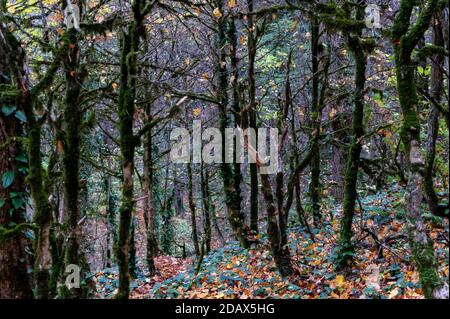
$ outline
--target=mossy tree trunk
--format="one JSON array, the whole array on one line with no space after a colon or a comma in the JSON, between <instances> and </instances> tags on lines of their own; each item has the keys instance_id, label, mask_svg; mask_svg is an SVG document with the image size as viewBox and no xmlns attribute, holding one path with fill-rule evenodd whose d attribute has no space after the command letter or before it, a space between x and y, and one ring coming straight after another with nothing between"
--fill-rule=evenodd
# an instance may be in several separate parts
<instances>
[{"instance_id":1,"label":"mossy tree trunk","mask_svg":"<svg viewBox=\"0 0 450 319\"><path fill-rule=\"evenodd\" d=\"M415 67L411 58L412 52L429 27L430 22L438 4L438 0L428 0L414 25L410 26L410 20L414 6L413 1L402 0L392 28L392 33L395 55L397 86L399 100L403 115L403 120L401 132L401 138L404 148L404 152L407 165L407 175L408 179L405 196L406 215L408 231L409 243L413 259L418 271L423 292L426 298L449 298L449 286L438 276L438 265L433 246L433 242L427 235L425 222L422 216L422 207L424 180L422 174L425 163L421 153L419 106L415 80Z\"/></svg>"},{"instance_id":2,"label":"mossy tree trunk","mask_svg":"<svg viewBox=\"0 0 450 319\"><path fill-rule=\"evenodd\" d=\"M136 245L135 238L136 224L136 220L135 216L132 217L130 233L129 254L129 267L130 277L134 279L138 278L137 277L137 266Z\"/></svg>"},{"instance_id":3,"label":"mossy tree trunk","mask_svg":"<svg viewBox=\"0 0 450 319\"><path fill-rule=\"evenodd\" d=\"M29 173L27 179L29 183L33 200L35 210L34 215L34 222L40 226L36 234L35 255L34 281L35 287L35 297L41 299L45 299L49 297L49 280L51 264L50 240L50 236L52 217L52 210L47 198L49 197L44 186L44 172L42 167L41 148L41 124L36 121L33 113L32 106L28 105L25 109L25 113L27 118L28 128L28 145Z\"/></svg>"},{"instance_id":4,"label":"mossy tree trunk","mask_svg":"<svg viewBox=\"0 0 450 319\"><path fill-rule=\"evenodd\" d=\"M26 251L27 243L21 227L12 227L12 225L22 225L26 224L24 205L18 205L13 202L14 194L25 195L25 182L23 174L19 170L21 162L16 160L24 151L21 142L23 135L23 124L12 114L7 115L0 111L0 295L0 299L33 298L30 277L27 270L30 266ZM7 74L11 78L15 78L10 69L17 67L11 63L10 54L14 54L19 60L23 57L20 45L16 40L4 27L2 15L0 29L2 38L14 43L3 43L0 38L0 74ZM13 85L7 82L1 76L0 84ZM4 183L5 176L9 176L10 182ZM19 103L15 105L7 105L11 108ZM2 103L1 107L8 106Z\"/></svg>"},{"instance_id":5,"label":"mossy tree trunk","mask_svg":"<svg viewBox=\"0 0 450 319\"><path fill-rule=\"evenodd\" d=\"M133 195L134 189L133 177L134 169L134 159L135 149L138 138L133 132L133 128L136 92L137 60L140 38L145 35L145 30L143 25L142 25L145 15L149 13L155 4L154 2L149 3L145 0L134 0L132 4L133 19L123 31L120 45L121 51L121 57L120 86L118 106L119 124L121 160L123 178L122 187L122 201L119 211L120 217L118 247L117 248L117 256L119 268L119 286L116 298L121 299L126 299L129 297L130 283L130 252L131 230L132 217L134 205Z\"/></svg>"},{"instance_id":6,"label":"mossy tree trunk","mask_svg":"<svg viewBox=\"0 0 450 319\"><path fill-rule=\"evenodd\" d=\"M115 259L114 252L113 254L114 248L117 244L116 215L116 199L113 193L112 182L112 177L105 174L103 181L104 182L104 186L106 205L106 219L108 227L108 232L106 242L106 261L105 266L108 268L112 267L112 264Z\"/></svg>"},{"instance_id":7,"label":"mossy tree trunk","mask_svg":"<svg viewBox=\"0 0 450 319\"><path fill-rule=\"evenodd\" d=\"M155 220L156 216L155 217L156 212L153 199L154 191L153 182L154 184L154 177L152 139L152 130L149 130L144 137L144 181L143 185L144 187L144 195L145 197L143 207L144 211L144 215L146 215L147 248L147 252L146 256L148 269L151 276L155 275L156 271L154 258L155 259L159 250L158 245ZM151 105L150 104L145 108L147 122L151 120Z\"/></svg>"},{"instance_id":8,"label":"mossy tree trunk","mask_svg":"<svg viewBox=\"0 0 450 319\"><path fill-rule=\"evenodd\" d=\"M257 44L256 27L253 15L249 15L247 21L247 39L248 61L248 96L249 100L248 111L245 112L248 117L249 128L257 129L256 114L257 113L256 106L256 90L255 67L255 62L257 50L256 46ZM257 234L258 231L258 172L256 163L249 163L250 175L250 229ZM253 12L254 8L254 0L247 0L247 12Z\"/></svg>"},{"instance_id":9,"label":"mossy tree trunk","mask_svg":"<svg viewBox=\"0 0 450 319\"><path fill-rule=\"evenodd\" d=\"M65 230L65 251L63 272L68 265L76 265L80 267L80 279L84 278L84 274L89 270L83 268L79 242L79 238L81 238L79 197L80 193L80 155L81 141L82 119L83 115L80 104L80 98L81 86L85 75L85 71L80 64L80 53L79 40L80 34L75 28L71 28L64 34L64 40L69 47L67 53L63 56L63 61L65 76L65 93L64 102L65 108L63 112L63 130L62 134L63 154L62 159L64 175L63 179L64 189ZM85 289L73 287L70 288L63 285L60 292L62 297L69 298L77 298L86 297Z\"/></svg>"},{"instance_id":10,"label":"mossy tree trunk","mask_svg":"<svg viewBox=\"0 0 450 319\"><path fill-rule=\"evenodd\" d=\"M357 183L362 140L361 139L364 133L364 93L366 77L367 54L362 44L362 30L357 30L355 33L349 32L346 34L347 40L347 45L354 58L355 64L355 76L354 80L355 86L353 97L352 126L351 138L344 179L344 192L342 217L340 226L338 258L336 264L338 269L346 267L353 260L352 227L357 197ZM359 7L356 13L356 19L361 21L364 17L364 7Z\"/></svg>"},{"instance_id":11,"label":"mossy tree trunk","mask_svg":"<svg viewBox=\"0 0 450 319\"><path fill-rule=\"evenodd\" d=\"M51 213L44 188L40 152L40 123L36 123L33 113L33 102L36 90L45 89L49 84L58 66L57 61L50 67L47 75L38 83L33 92L29 89L29 85L25 63L25 52L22 48L20 43L7 27L7 23L3 14L7 2L2 1L0 11L0 83L4 87L18 88L21 92L14 100L3 104L0 113L0 175L1 179L0 183L0 298L33 298L31 279L28 270L31 266L31 256L25 252L29 243L25 238L23 230L29 228L34 228L37 234L35 279L36 285L36 297L45 299L48 295L48 281L50 264L49 237ZM35 220L39 227L35 228L26 223L25 212L25 184L24 173L29 168L29 181L36 210L35 215ZM23 135L23 126L20 111L28 121L28 166L26 158L26 151L21 142Z\"/></svg>"},{"instance_id":12,"label":"mossy tree trunk","mask_svg":"<svg viewBox=\"0 0 450 319\"><path fill-rule=\"evenodd\" d=\"M267 215L267 232L269 239L270 249L276 265L282 276L291 276L294 272L289 250L287 236L287 228L288 214L292 201L292 197L294 182L289 183L287 192L291 194L285 202L284 178L282 157L287 136L288 127L287 123L287 119L291 103L290 73L291 61L291 54L289 54L286 66L285 90L284 103L280 103L279 117L277 123L281 141L278 146L279 158L275 159L270 159L278 161L279 169L275 177L275 189L276 201L273 194L271 179L268 174L260 174L261 184L261 188L266 205ZM257 154L257 166L260 158Z\"/></svg>"},{"instance_id":13,"label":"mossy tree trunk","mask_svg":"<svg viewBox=\"0 0 450 319\"><path fill-rule=\"evenodd\" d=\"M131 227L132 213L134 204L133 199L133 183L134 163L135 141L133 133L133 120L134 110L136 63L137 43L135 25L133 21L122 34L121 45L121 80L118 107L120 125L119 129L120 133L120 139L121 161L123 178L122 185L122 199L119 211L120 218L117 254L119 269L119 289L116 298L122 299L127 299L129 296L130 275L129 270L129 247L131 235Z\"/></svg>"},{"instance_id":14,"label":"mossy tree trunk","mask_svg":"<svg viewBox=\"0 0 450 319\"><path fill-rule=\"evenodd\" d=\"M27 178L31 193L35 210L33 218L38 228L35 234L36 239L35 246L34 281L34 293L36 298L41 299L46 299L50 297L50 270L54 262L51 249L51 235L52 231L51 227L53 218L52 213L52 207L49 201L49 197L51 190L50 173L56 161L55 155L50 158L48 168L48 173L43 169L41 151L41 131L42 123L45 118L37 119L33 111L35 101L30 97L24 101L22 105L27 121L28 152L29 172ZM46 86L50 85L55 74L59 67L62 57L66 52L67 47L63 46L55 58L46 75L47 81Z\"/></svg>"},{"instance_id":15,"label":"mossy tree trunk","mask_svg":"<svg viewBox=\"0 0 450 319\"><path fill-rule=\"evenodd\" d=\"M15 208L12 201L13 193L17 194L24 193L25 189L24 176L19 172L17 163L15 159L20 154L21 150L20 136L23 132L21 122L13 116L6 117L0 111L0 147L2 148L0 154L0 175L9 174L14 174L14 180L12 184L7 187L0 187L0 199L1 203L0 212L0 298L4 299L29 298L33 297L31 286L31 281L27 270L30 266L26 251L27 242L21 228L10 229L11 225L20 225L26 223L24 206Z\"/></svg>"},{"instance_id":16,"label":"mossy tree trunk","mask_svg":"<svg viewBox=\"0 0 450 319\"><path fill-rule=\"evenodd\" d=\"M232 88L232 96L231 109L233 113L234 123L235 128L241 125L241 114L242 110L241 106L242 102L241 94L242 88L239 84L238 79L239 81L238 59L237 55L238 45L236 28L234 19L233 18L228 21L227 35L227 39L229 43L230 71L230 84ZM235 204L236 210L241 211L242 209L241 182L242 183L241 165L237 160L233 166L233 185L236 193ZM253 231L256 226L250 226ZM252 224L252 217L250 217L250 224ZM253 221L255 218L253 214ZM257 221L257 213L256 215L256 219Z\"/></svg>"},{"instance_id":17,"label":"mossy tree trunk","mask_svg":"<svg viewBox=\"0 0 450 319\"><path fill-rule=\"evenodd\" d=\"M428 131L426 145L426 169L424 177L425 187L425 191L430 211L436 216L449 217L449 209L448 205L439 204L439 200L434 188L433 176L436 153L436 145L439 129L439 123L440 111L431 103L428 118ZM430 85L430 95L435 102L441 103L443 88L444 54L434 54L430 60L431 64ZM444 41L442 19L442 15L438 12L436 12L434 17L433 30L434 39L433 44L443 48L445 44Z\"/></svg>"},{"instance_id":18,"label":"mossy tree trunk","mask_svg":"<svg viewBox=\"0 0 450 319\"><path fill-rule=\"evenodd\" d=\"M192 237L194 248L195 253L197 257L200 256L200 246L198 236L196 217L196 206L194 201L193 188L192 163L188 163L187 165L188 187L188 198L189 206L191 213L191 221Z\"/></svg>"},{"instance_id":19,"label":"mossy tree trunk","mask_svg":"<svg viewBox=\"0 0 450 319\"><path fill-rule=\"evenodd\" d=\"M250 246L247 227L244 222L244 215L240 208L240 199L241 195L239 191L234 188L234 179L233 164L227 163L221 163L221 176L224 184L225 202L227 209L227 216L236 238L240 243L242 247L247 248ZM227 65L225 49L226 43L226 19L222 16L217 19L216 47L218 54L218 61L216 61L217 86L217 90L216 94L219 102L219 112L220 130L223 136L225 136L225 130L229 122L227 109L228 105L228 96L227 92L228 86ZM224 10L224 5L223 0L215 0L215 5L222 13ZM222 142L222 158L225 158L226 151L225 140L223 137Z\"/></svg>"},{"instance_id":20,"label":"mossy tree trunk","mask_svg":"<svg viewBox=\"0 0 450 319\"><path fill-rule=\"evenodd\" d=\"M210 202L211 198L209 187L209 175L207 171L206 172L202 163L201 170L201 187L203 206L203 221L204 235L205 251L207 255L211 249L211 204Z\"/></svg>"},{"instance_id":21,"label":"mossy tree trunk","mask_svg":"<svg viewBox=\"0 0 450 319\"><path fill-rule=\"evenodd\" d=\"M312 75L313 73L312 82L311 115L311 129L320 131L321 123L321 117L322 113L319 104L319 83L320 79L319 72L319 44L320 23L317 17L313 16L311 19L311 47ZM310 173L311 177L309 187L309 194L311 202L311 207L313 216L314 226L318 228L321 220L320 207L320 152L319 143L314 144L313 155L311 160Z\"/></svg>"}]
</instances>

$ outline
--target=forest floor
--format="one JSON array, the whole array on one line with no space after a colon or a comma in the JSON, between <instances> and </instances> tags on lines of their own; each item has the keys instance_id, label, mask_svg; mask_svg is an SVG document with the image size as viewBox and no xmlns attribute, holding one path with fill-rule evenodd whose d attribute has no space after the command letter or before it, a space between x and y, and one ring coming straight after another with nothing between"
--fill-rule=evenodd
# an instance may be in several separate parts
<instances>
[{"instance_id":1,"label":"forest floor","mask_svg":"<svg viewBox=\"0 0 450 319\"><path fill-rule=\"evenodd\" d=\"M335 298L339 299L358 298L422 298L418 275L411 265L407 240L406 225L401 203L402 193L398 187L393 187L382 192L362 198L360 202L364 210L355 216L355 262L351 269L345 273L336 273L333 266L335 255L335 244L339 228L340 206L328 211L322 229L313 229L314 239L300 226L291 226L289 234L289 245L297 274L290 278L282 278L276 269L269 252L266 238L260 238L260 245L253 249L241 249L236 242L230 242L218 249L212 251L204 258L199 273L195 275L195 264L191 258L183 259L167 256L159 256L155 262L159 273L151 278L146 275L146 270L142 263L138 264L137 278L132 282L132 298L303 298ZM449 276L448 222L427 215L429 233L434 242L439 261L440 273L445 279ZM95 275L98 298L112 298L117 286L117 269L105 269Z\"/></svg>"}]
</instances>

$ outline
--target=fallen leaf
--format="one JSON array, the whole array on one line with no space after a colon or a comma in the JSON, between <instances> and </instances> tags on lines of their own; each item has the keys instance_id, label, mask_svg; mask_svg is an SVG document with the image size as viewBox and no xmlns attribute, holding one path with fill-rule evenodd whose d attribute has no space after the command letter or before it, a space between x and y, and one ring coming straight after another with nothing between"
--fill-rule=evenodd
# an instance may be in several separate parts
<instances>
[{"instance_id":1,"label":"fallen leaf","mask_svg":"<svg viewBox=\"0 0 450 319\"><path fill-rule=\"evenodd\" d=\"M215 8L213 11L214 16L217 18L223 17L221 16L223 15L219 8Z\"/></svg>"}]
</instances>

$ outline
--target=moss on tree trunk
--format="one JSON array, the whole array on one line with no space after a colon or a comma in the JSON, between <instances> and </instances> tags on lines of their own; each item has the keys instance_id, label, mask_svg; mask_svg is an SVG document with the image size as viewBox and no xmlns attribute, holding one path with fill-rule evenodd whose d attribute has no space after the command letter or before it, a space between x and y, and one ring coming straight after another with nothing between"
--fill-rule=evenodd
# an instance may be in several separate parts
<instances>
[{"instance_id":1,"label":"moss on tree trunk","mask_svg":"<svg viewBox=\"0 0 450 319\"><path fill-rule=\"evenodd\" d=\"M437 262L432 241L427 235L425 224L422 214L422 206L424 179L422 175L424 167L424 160L421 154L420 125L418 101L415 79L415 67L411 59L411 53L428 28L429 24L438 4L438 0L428 0L414 25L410 27L410 19L413 8L413 1L401 0L400 8L395 18L392 32L395 55L396 75L399 100L403 115L403 121L401 131L401 138L404 148L404 152L407 164L407 175L408 179L405 196L405 203L409 242L413 259L418 271L423 292L426 298L449 298L449 292L448 285L441 280L438 273Z\"/></svg>"},{"instance_id":2,"label":"moss on tree trunk","mask_svg":"<svg viewBox=\"0 0 450 319\"><path fill-rule=\"evenodd\" d=\"M336 264L338 269L348 266L353 259L352 227L357 197L358 197L357 186L360 156L362 144L361 139L364 133L364 98L365 78L367 59L367 55L361 42L362 31L360 30L354 34L347 33L347 44L354 57L355 63L355 88L353 96L352 127L351 139L344 180L344 189L343 210L341 222L340 226L338 258ZM364 16L363 8L359 8L356 15L357 19L362 19Z\"/></svg>"},{"instance_id":3,"label":"moss on tree trunk","mask_svg":"<svg viewBox=\"0 0 450 319\"><path fill-rule=\"evenodd\" d=\"M251 245L248 239L248 231L247 227L244 223L244 216L240 208L240 191L235 189L233 169L233 165L228 163L220 163L221 172L221 176L224 184L225 202L227 209L227 216L234 234L236 238L245 249ZM216 61L217 83L217 95L219 102L219 112L220 130L223 136L225 136L225 130L229 122L227 110L228 104L228 97L227 93L228 85L228 81L226 63L226 55L225 51L226 41L225 25L224 17L217 18L218 31L216 35L217 39L216 47L219 53L219 61ZM225 139L222 139L222 158L225 158L226 147L225 146ZM216 0L216 5L222 12L223 6L223 0Z\"/></svg>"}]
</instances>

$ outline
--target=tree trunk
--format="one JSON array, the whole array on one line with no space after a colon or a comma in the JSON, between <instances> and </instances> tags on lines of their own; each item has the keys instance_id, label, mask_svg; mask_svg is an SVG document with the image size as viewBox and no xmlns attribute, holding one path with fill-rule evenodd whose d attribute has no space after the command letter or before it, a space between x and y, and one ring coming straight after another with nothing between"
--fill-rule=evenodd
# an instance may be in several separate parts
<instances>
[{"instance_id":1,"label":"tree trunk","mask_svg":"<svg viewBox=\"0 0 450 319\"><path fill-rule=\"evenodd\" d=\"M255 34L256 24L255 26L253 15L249 15L247 21L248 35L247 39L248 57L248 85L249 95L248 118L250 128L257 129L256 116L256 94L255 71L256 45L257 40ZM256 163L249 163L250 173L250 228L253 232L258 233L258 173ZM247 12L253 12L254 6L254 0L247 0Z\"/></svg>"},{"instance_id":2,"label":"tree trunk","mask_svg":"<svg viewBox=\"0 0 450 319\"><path fill-rule=\"evenodd\" d=\"M225 163L221 163L221 173L224 186L225 200L227 208L227 216L236 238L244 248L248 248L250 244L248 237L247 227L244 223L244 216L240 208L240 192L234 188L233 164ZM227 128L228 120L227 108L228 104L228 97L227 93L228 85L225 48L226 42L225 25L224 17L217 18L217 25L218 29L216 46L219 57L216 62L217 86L217 96L219 101L219 110L220 130L223 136L225 136L225 129ZM216 0L216 7L223 12L223 0ZM225 143L225 139L222 139L222 158L225 158L226 150Z\"/></svg>"},{"instance_id":3,"label":"tree trunk","mask_svg":"<svg viewBox=\"0 0 450 319\"><path fill-rule=\"evenodd\" d=\"M12 193L23 194L25 190L24 177L17 168L19 164L16 158L23 151L18 138L22 136L23 132L21 123L13 115L5 116L0 110L0 172L1 176L6 176L3 174L13 174L14 181L7 187L0 187L0 295L0 299L28 299L33 298L31 286L31 281L28 272L30 266L29 259L26 252L27 242L23 233L23 227L26 223L25 216L25 210L23 206L15 208L12 198ZM11 224L17 225L11 228Z\"/></svg>"},{"instance_id":4,"label":"tree trunk","mask_svg":"<svg viewBox=\"0 0 450 319\"><path fill-rule=\"evenodd\" d=\"M312 66L313 77L312 82L311 118L312 128L314 130L320 131L321 121L321 115L322 113L319 106L319 82L320 78L318 73L319 69L319 38L320 24L317 17L313 17L311 23L311 34ZM313 216L314 226L318 228L321 220L320 207L320 148L318 143L314 144L313 155L311 161L311 178L309 186L309 192Z\"/></svg>"},{"instance_id":5,"label":"tree trunk","mask_svg":"<svg viewBox=\"0 0 450 319\"><path fill-rule=\"evenodd\" d=\"M227 35L229 43L229 49L231 72L230 71L231 76L230 80L232 88L232 100L231 107L234 117L234 126L237 127L241 124L241 101L238 78L239 79L238 61L237 52L237 41L236 28L234 19L231 19L229 22ZM235 198L235 204L236 210L241 211L242 207L241 185L242 179L241 168L241 164L236 160L233 166L233 184L235 191L237 195ZM257 214L256 217L257 220Z\"/></svg>"},{"instance_id":6,"label":"tree trunk","mask_svg":"<svg viewBox=\"0 0 450 319\"><path fill-rule=\"evenodd\" d=\"M342 218L340 228L339 249L339 256L337 262L337 269L342 268L348 265L352 260L353 255L352 230L353 219L357 197L357 182L361 149L361 138L364 133L363 121L364 119L364 98L365 76L367 60L366 54L360 40L362 33L363 32L359 31L354 34L347 34L347 44L349 49L352 53L355 61L355 89L353 97L352 128L352 133L344 180L344 193ZM356 18L362 20L364 16L364 7L357 9Z\"/></svg>"},{"instance_id":7,"label":"tree trunk","mask_svg":"<svg viewBox=\"0 0 450 319\"><path fill-rule=\"evenodd\" d=\"M436 142L438 136L439 126L439 110L430 103L430 109L428 117L428 132L426 146L426 169L424 179L426 196L430 210L434 215L449 218L448 209L448 205L441 205L434 188L433 178ZM442 92L443 88L443 80L444 56L441 54L434 54L431 59L430 91L430 95L436 102L441 103ZM435 23L433 23L434 39L434 45L444 47L443 27L440 14L436 11L434 18Z\"/></svg>"},{"instance_id":8,"label":"tree trunk","mask_svg":"<svg viewBox=\"0 0 450 319\"><path fill-rule=\"evenodd\" d=\"M119 211L120 217L118 246L117 254L119 269L119 288L116 298L121 299L127 299L129 296L130 275L129 270L129 246L131 233L130 231L132 215L134 205L133 196L133 190L134 186L133 181L135 141L133 133L133 122L135 91L136 59L138 36L135 38L135 22L129 24L127 31L124 31L122 35L121 46L122 55L121 60L121 83L118 106L120 125L119 129L120 133L120 143L122 167L123 178L122 189L122 201Z\"/></svg>"},{"instance_id":9,"label":"tree trunk","mask_svg":"<svg viewBox=\"0 0 450 319\"><path fill-rule=\"evenodd\" d=\"M150 276L155 275L156 271L155 262L154 260L157 255L159 249L158 246L155 221L155 209L153 199L154 188L153 187L153 174L154 176L152 149L152 130L150 130L145 134L144 151L144 184L143 182L144 190L144 195L145 197L143 207L144 211L144 215L146 215L147 245L147 254L146 256L148 269ZM151 108L149 104L146 108L146 117L148 121L151 120ZM178 196L176 200L178 201Z\"/></svg>"},{"instance_id":10,"label":"tree trunk","mask_svg":"<svg viewBox=\"0 0 450 319\"><path fill-rule=\"evenodd\" d=\"M278 269L282 276L288 276L293 274L293 270L288 247L287 245L282 245L282 234L280 228L277 211L274 199L269 175L264 174L260 176L262 185L261 188L266 205L267 215L267 234L268 234L271 252Z\"/></svg>"},{"instance_id":11,"label":"tree trunk","mask_svg":"<svg viewBox=\"0 0 450 319\"><path fill-rule=\"evenodd\" d=\"M197 257L200 256L200 247L199 243L197 230L196 215L196 207L193 196L192 164L188 162L187 166L188 184L188 196L189 206L191 213L192 236L195 253Z\"/></svg>"},{"instance_id":12,"label":"tree trunk","mask_svg":"<svg viewBox=\"0 0 450 319\"><path fill-rule=\"evenodd\" d=\"M278 160L279 170L276 174L275 181L276 205L274 200L271 183L270 176L266 174L260 174L261 183L261 187L267 210L267 232L269 239L271 252L276 265L282 276L288 276L294 273L290 256L287 238L287 228L288 214L292 200L293 187L294 183L291 181L288 185L288 190L289 196L284 207L284 178L282 157L288 128L286 123L291 102L290 77L291 54L290 52L286 66L285 99L284 104L280 104L279 117L277 121L277 126L280 131L280 136L281 140L278 146L279 158L270 160ZM259 163L259 155L257 154L256 162Z\"/></svg>"},{"instance_id":13,"label":"tree trunk","mask_svg":"<svg viewBox=\"0 0 450 319\"><path fill-rule=\"evenodd\" d=\"M81 84L85 75L80 65L79 32L73 28L67 31L66 34L69 45L68 53L63 58L66 86L66 93L64 102L65 106L63 117L63 151L64 191L65 225L66 223L65 244L64 269L70 265L77 265L80 269L82 279L88 270L83 268L81 260L81 254L78 240L81 236L81 229L79 225L80 215L79 199L80 187L79 179L80 167L80 147L82 120L82 112L79 103ZM74 287L70 288L64 285L60 292L63 297L68 298L78 298L86 296L80 284L79 288Z\"/></svg>"},{"instance_id":14,"label":"tree trunk","mask_svg":"<svg viewBox=\"0 0 450 319\"><path fill-rule=\"evenodd\" d=\"M35 297L39 299L47 299L49 296L49 280L51 264L50 240L50 236L52 217L52 210L48 199L49 197L44 186L41 152L41 124L37 122L33 113L33 107L30 100L24 107L27 119L28 127L28 137L29 141L28 146L29 170L28 179L35 209L34 216L34 220L39 228L36 233L35 256L34 282L35 288Z\"/></svg>"},{"instance_id":15,"label":"tree trunk","mask_svg":"<svg viewBox=\"0 0 450 319\"><path fill-rule=\"evenodd\" d=\"M425 224L421 211L421 207L423 196L424 179L421 174L424 167L424 161L421 154L420 133L420 124L417 93L414 74L415 68L411 60L411 53L428 28L433 14L437 6L438 0L428 0L413 27L410 27L410 19L413 8L413 2L402 0L400 4L400 8L395 18L392 33L394 45L397 83L398 96L403 115L403 120L401 132L401 138L407 163L407 174L408 180L405 195L406 216L408 229L408 235L412 256L418 271L423 292L426 298L441 298L448 299L449 295L448 284L441 280L438 273L438 265L434 251L432 240L427 235Z\"/></svg>"},{"instance_id":16,"label":"tree trunk","mask_svg":"<svg viewBox=\"0 0 450 319\"><path fill-rule=\"evenodd\" d=\"M209 177L208 172L205 172L203 164L202 163L201 170L201 186L203 205L203 216L204 238L205 246L207 255L211 249L211 207L210 202L209 181Z\"/></svg>"}]
</instances>

